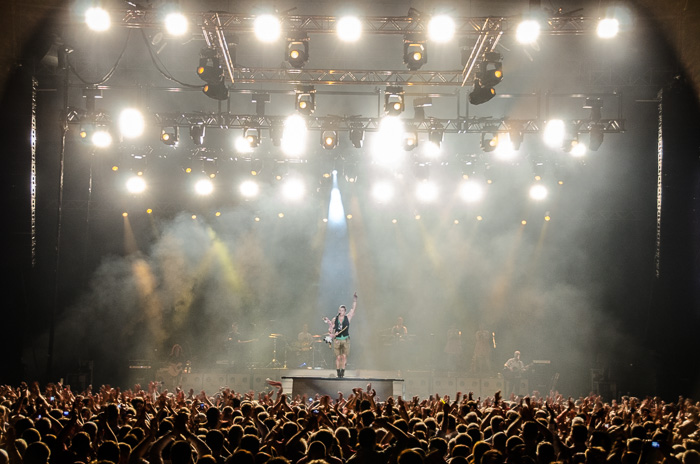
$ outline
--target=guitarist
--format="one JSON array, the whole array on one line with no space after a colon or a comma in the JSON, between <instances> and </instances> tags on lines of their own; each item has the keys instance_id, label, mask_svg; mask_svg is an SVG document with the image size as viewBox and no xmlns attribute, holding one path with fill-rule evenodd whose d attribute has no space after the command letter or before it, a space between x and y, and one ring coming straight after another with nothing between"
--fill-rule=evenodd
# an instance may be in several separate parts
<instances>
[{"instance_id":1,"label":"guitarist","mask_svg":"<svg viewBox=\"0 0 700 464\"><path fill-rule=\"evenodd\" d=\"M338 314L332 319L325 317L322 319L329 325L329 333L333 341L333 347L336 358L336 368L338 378L343 378L350 348L350 341L349 334L350 322L354 315L356 309L358 296L356 291L353 296L353 304L351 310L346 313L347 309L345 305L340 305Z\"/></svg>"},{"instance_id":2,"label":"guitarist","mask_svg":"<svg viewBox=\"0 0 700 464\"><path fill-rule=\"evenodd\" d=\"M506 398L509 398L512 394L516 393L516 390L521 378L528 368L520 358L520 351L515 351L513 357L507 360L504 366L504 373Z\"/></svg>"},{"instance_id":3,"label":"guitarist","mask_svg":"<svg viewBox=\"0 0 700 464\"><path fill-rule=\"evenodd\" d=\"M182 376L184 369L185 361L182 346L176 343L172 348L168 360L168 365L167 370L169 378L168 386L174 391L176 387L181 386L182 382Z\"/></svg>"}]
</instances>

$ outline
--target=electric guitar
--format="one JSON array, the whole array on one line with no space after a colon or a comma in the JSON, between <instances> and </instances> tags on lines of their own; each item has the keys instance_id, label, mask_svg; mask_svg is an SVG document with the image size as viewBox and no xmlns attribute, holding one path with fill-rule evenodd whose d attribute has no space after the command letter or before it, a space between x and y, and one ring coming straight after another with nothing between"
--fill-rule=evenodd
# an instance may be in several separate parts
<instances>
[{"instance_id":1,"label":"electric guitar","mask_svg":"<svg viewBox=\"0 0 700 464\"><path fill-rule=\"evenodd\" d=\"M179 363L170 363L167 369L169 375L173 377L179 376L183 371L183 366L182 362L177 362Z\"/></svg>"},{"instance_id":2,"label":"electric guitar","mask_svg":"<svg viewBox=\"0 0 700 464\"><path fill-rule=\"evenodd\" d=\"M520 378L526 372L532 367L532 364L528 364L522 368L514 368L512 369L504 366L503 375L504 379L509 380Z\"/></svg>"}]
</instances>

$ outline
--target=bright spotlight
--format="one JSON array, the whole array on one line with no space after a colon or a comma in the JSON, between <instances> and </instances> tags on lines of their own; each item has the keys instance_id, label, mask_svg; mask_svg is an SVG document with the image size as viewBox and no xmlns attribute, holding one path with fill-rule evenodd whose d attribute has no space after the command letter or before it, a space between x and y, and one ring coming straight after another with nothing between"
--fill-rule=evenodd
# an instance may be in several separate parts
<instances>
[{"instance_id":1,"label":"bright spotlight","mask_svg":"<svg viewBox=\"0 0 700 464\"><path fill-rule=\"evenodd\" d=\"M455 31L455 24L453 19L446 15L439 15L432 18L431 19L428 24L428 35L431 40L440 43L448 42L454 37Z\"/></svg>"},{"instance_id":2,"label":"bright spotlight","mask_svg":"<svg viewBox=\"0 0 700 464\"><path fill-rule=\"evenodd\" d=\"M244 154L253 153L253 147L248 139L242 135L235 138L234 143L235 150L239 153Z\"/></svg>"},{"instance_id":3,"label":"bright spotlight","mask_svg":"<svg viewBox=\"0 0 700 464\"><path fill-rule=\"evenodd\" d=\"M105 128L100 128L95 131L92 136L92 142L94 146L101 148L105 148L111 145L112 141L112 137L109 131Z\"/></svg>"},{"instance_id":4,"label":"bright spotlight","mask_svg":"<svg viewBox=\"0 0 700 464\"><path fill-rule=\"evenodd\" d=\"M204 196L209 195L213 192L214 188L213 182L209 179L201 179L196 182L194 186L195 192L199 195Z\"/></svg>"},{"instance_id":5,"label":"bright spotlight","mask_svg":"<svg viewBox=\"0 0 700 464\"><path fill-rule=\"evenodd\" d=\"M131 108L121 111L119 118L119 126L121 135L126 138L136 138L143 134L145 124L143 116L139 110Z\"/></svg>"},{"instance_id":6,"label":"bright spotlight","mask_svg":"<svg viewBox=\"0 0 700 464\"><path fill-rule=\"evenodd\" d=\"M574 157L580 157L585 156L587 152L587 148L585 144L579 141L577 141L574 145L573 143L570 152L570 154Z\"/></svg>"},{"instance_id":7,"label":"bright spotlight","mask_svg":"<svg viewBox=\"0 0 700 464\"><path fill-rule=\"evenodd\" d=\"M619 23L617 19L613 18L604 18L599 21L597 28L597 33L598 37L604 39L608 39L616 37L619 31Z\"/></svg>"},{"instance_id":8,"label":"bright spotlight","mask_svg":"<svg viewBox=\"0 0 700 464\"><path fill-rule=\"evenodd\" d=\"M531 44L535 42L538 38L540 33L540 26L538 22L534 20L530 19L522 21L517 27L516 32L516 39L519 43L524 44Z\"/></svg>"},{"instance_id":9,"label":"bright spotlight","mask_svg":"<svg viewBox=\"0 0 700 464\"><path fill-rule=\"evenodd\" d=\"M305 189L303 182L299 179L294 178L290 178L285 181L282 187L282 193L285 198L289 200L295 201L299 200L304 197Z\"/></svg>"},{"instance_id":10,"label":"bright spotlight","mask_svg":"<svg viewBox=\"0 0 700 464\"><path fill-rule=\"evenodd\" d=\"M126 183L127 192L136 194L141 193L146 190L146 183L142 176L134 175L128 179Z\"/></svg>"},{"instance_id":11,"label":"bright spotlight","mask_svg":"<svg viewBox=\"0 0 700 464\"><path fill-rule=\"evenodd\" d=\"M473 180L465 180L461 185L459 191L460 196L465 202L472 203L479 201L483 198L483 186L479 183Z\"/></svg>"},{"instance_id":12,"label":"bright spotlight","mask_svg":"<svg viewBox=\"0 0 700 464\"><path fill-rule=\"evenodd\" d=\"M266 14L260 16L255 19L254 26L255 35L260 41L268 43L276 41L281 36L281 25L279 20L275 16Z\"/></svg>"},{"instance_id":13,"label":"bright spotlight","mask_svg":"<svg viewBox=\"0 0 700 464\"><path fill-rule=\"evenodd\" d=\"M559 148L562 146L565 135L565 123L561 120L555 119L547 122L544 130L543 137L544 143L548 146L554 148Z\"/></svg>"},{"instance_id":14,"label":"bright spotlight","mask_svg":"<svg viewBox=\"0 0 700 464\"><path fill-rule=\"evenodd\" d=\"M109 29L110 25L110 17L109 13L105 10L101 8L97 7L92 7L87 9L85 16L85 21L87 25L90 29L94 31L101 32Z\"/></svg>"},{"instance_id":15,"label":"bright spotlight","mask_svg":"<svg viewBox=\"0 0 700 464\"><path fill-rule=\"evenodd\" d=\"M187 32L188 28L188 22L186 17L181 13L177 12L173 12L166 15L164 22L166 30L170 35L177 36L182 36Z\"/></svg>"},{"instance_id":16,"label":"bright spotlight","mask_svg":"<svg viewBox=\"0 0 700 464\"><path fill-rule=\"evenodd\" d=\"M534 184L530 189L529 194L531 199L539 201L543 200L547 197L548 193L547 188L540 184Z\"/></svg>"},{"instance_id":17,"label":"bright spotlight","mask_svg":"<svg viewBox=\"0 0 700 464\"><path fill-rule=\"evenodd\" d=\"M506 132L507 133L500 133L498 139L498 143L494 152L497 158L504 160L512 160L516 155L516 151L513 142L511 141L510 134Z\"/></svg>"},{"instance_id":18,"label":"bright spotlight","mask_svg":"<svg viewBox=\"0 0 700 464\"><path fill-rule=\"evenodd\" d=\"M438 158L441 152L441 148L440 144L432 141L428 141L427 143L423 144L423 151L426 157L433 159Z\"/></svg>"},{"instance_id":19,"label":"bright spotlight","mask_svg":"<svg viewBox=\"0 0 700 464\"><path fill-rule=\"evenodd\" d=\"M362 23L357 17L351 16L347 16L339 19L336 30L339 38L345 42L356 42L361 37L362 31Z\"/></svg>"},{"instance_id":20,"label":"bright spotlight","mask_svg":"<svg viewBox=\"0 0 700 464\"><path fill-rule=\"evenodd\" d=\"M259 193L259 185L255 182L251 180L247 180L242 183L239 188L240 193L246 198L251 198L256 197Z\"/></svg>"},{"instance_id":21,"label":"bright spotlight","mask_svg":"<svg viewBox=\"0 0 700 464\"><path fill-rule=\"evenodd\" d=\"M380 122L377 136L373 138L373 159L377 164L387 167L398 167L398 165L405 155L404 148L404 127L400 118L387 116L383 118Z\"/></svg>"},{"instance_id":22,"label":"bright spotlight","mask_svg":"<svg viewBox=\"0 0 700 464\"><path fill-rule=\"evenodd\" d=\"M438 190L437 186L433 183L428 181L422 181L417 185L416 192L416 198L420 201L425 203L432 202L436 200L438 196Z\"/></svg>"},{"instance_id":23,"label":"bright spotlight","mask_svg":"<svg viewBox=\"0 0 700 464\"><path fill-rule=\"evenodd\" d=\"M372 195L377 202L383 203L387 203L393 198L394 194L394 187L390 182L386 181L381 181L373 185L372 191Z\"/></svg>"},{"instance_id":24,"label":"bright spotlight","mask_svg":"<svg viewBox=\"0 0 700 464\"><path fill-rule=\"evenodd\" d=\"M281 142L282 151L289 156L297 157L301 155L305 148L307 131L306 123L303 117L297 114L295 114L288 117L285 121Z\"/></svg>"}]
</instances>

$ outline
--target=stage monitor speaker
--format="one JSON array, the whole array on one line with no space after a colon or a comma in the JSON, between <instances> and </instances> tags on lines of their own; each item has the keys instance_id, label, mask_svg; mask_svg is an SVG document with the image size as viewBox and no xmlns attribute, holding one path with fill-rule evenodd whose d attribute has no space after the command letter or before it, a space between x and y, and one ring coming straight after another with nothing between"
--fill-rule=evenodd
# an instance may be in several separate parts
<instances>
[{"instance_id":1,"label":"stage monitor speaker","mask_svg":"<svg viewBox=\"0 0 700 464\"><path fill-rule=\"evenodd\" d=\"M501 391L502 395L505 395L504 388L505 388L504 379L499 377L493 377L491 378L487 378L481 379L481 395L482 399L488 397L493 397L497 391Z\"/></svg>"},{"instance_id":2,"label":"stage monitor speaker","mask_svg":"<svg viewBox=\"0 0 700 464\"><path fill-rule=\"evenodd\" d=\"M421 398L427 398L431 393L431 382L430 382L432 373L429 371L412 371L408 370L404 374L406 397L411 398L414 396L418 396Z\"/></svg>"},{"instance_id":3,"label":"stage monitor speaker","mask_svg":"<svg viewBox=\"0 0 700 464\"><path fill-rule=\"evenodd\" d=\"M204 374L202 381L202 388L209 396L216 394L221 388L225 387L227 382L227 378L226 374L217 372L211 372Z\"/></svg>"},{"instance_id":4,"label":"stage monitor speaker","mask_svg":"<svg viewBox=\"0 0 700 464\"><path fill-rule=\"evenodd\" d=\"M227 377L227 381L226 386L233 391L241 394L246 393L251 390L251 375L248 373L238 373L236 374L229 374Z\"/></svg>"}]
</instances>

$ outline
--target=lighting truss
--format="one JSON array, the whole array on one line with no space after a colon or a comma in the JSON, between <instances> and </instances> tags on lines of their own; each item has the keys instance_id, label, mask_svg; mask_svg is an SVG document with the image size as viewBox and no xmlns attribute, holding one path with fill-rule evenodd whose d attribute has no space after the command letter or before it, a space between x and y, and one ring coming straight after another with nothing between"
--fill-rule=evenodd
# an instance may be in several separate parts
<instances>
[{"instance_id":1,"label":"lighting truss","mask_svg":"<svg viewBox=\"0 0 700 464\"><path fill-rule=\"evenodd\" d=\"M190 113L155 113L152 118L157 126L176 126L189 128L195 125L201 125L208 128L229 129L243 129L249 127L257 127L261 129L270 130L283 124L287 116L266 116L223 113L209 113L194 112ZM497 132L504 133L516 130L522 133L539 133L543 127L543 121L539 119L498 119L490 117L461 117L452 119L433 118L423 121L416 121L409 119L415 132L428 133L435 124L441 125L445 133L482 133L495 127ZM379 128L381 118L324 116L306 118L307 130L320 131L332 125L338 131L362 130L366 132L376 132ZM82 111L72 110L68 113L68 123L73 124L93 123L101 121L109 121L108 115L100 114L99 121ZM597 120L604 133L620 133L625 131L625 120L620 118ZM589 119L575 119L566 121L580 133L589 133L594 122Z\"/></svg>"},{"instance_id":2,"label":"lighting truss","mask_svg":"<svg viewBox=\"0 0 700 464\"><path fill-rule=\"evenodd\" d=\"M357 18L362 22L363 34L393 34L422 33L427 32L428 19L410 16L366 16ZM219 12L205 12L186 15L191 23L208 30L217 29L228 32L252 33L256 15ZM521 19L520 15L510 17L455 17L455 35L477 35L487 30L499 30L509 34L514 34ZM580 16L548 17L542 21L540 34L545 35L578 35L596 32L599 18ZM321 33L335 34L338 17L318 15L280 15L282 30L293 30L316 34ZM120 25L131 28L146 28L159 27L162 20L155 9L128 9L115 12L113 17L122 17Z\"/></svg>"}]
</instances>

